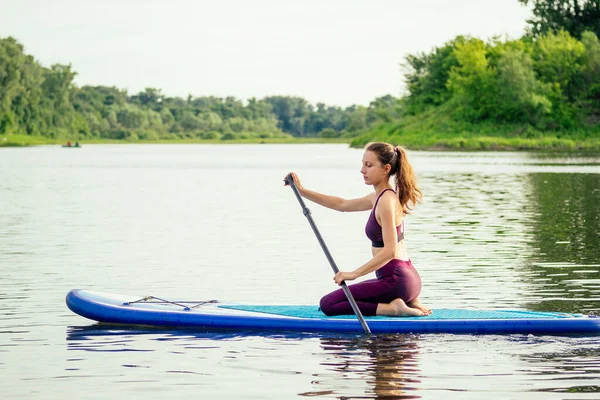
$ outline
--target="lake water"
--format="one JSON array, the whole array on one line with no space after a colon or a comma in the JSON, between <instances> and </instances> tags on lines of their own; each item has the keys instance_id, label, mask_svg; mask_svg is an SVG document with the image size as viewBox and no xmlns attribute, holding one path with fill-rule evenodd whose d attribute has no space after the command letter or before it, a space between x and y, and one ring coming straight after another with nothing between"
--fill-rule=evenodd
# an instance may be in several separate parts
<instances>
[{"instance_id":1,"label":"lake water","mask_svg":"<svg viewBox=\"0 0 600 400\"><path fill-rule=\"evenodd\" d=\"M52 398L104 399L109 398L178 398L279 399L310 396L319 398L528 399L600 399L600 336L468 335L398 335L270 334L144 329L100 325L73 314L65 305L64 296L73 288L168 298L274 304L315 304L323 294L335 289L331 269L292 191L282 185L285 173L296 171L306 187L347 198L369 193L359 172L363 151L342 145L86 145L78 150L58 147L0 148L0 392L5 399ZM422 302L433 308L504 308L587 313L600 310L600 155L510 153L409 152L426 199L406 220L406 242L410 257L423 278ZM314 219L340 269L352 270L369 259L370 247L363 230L369 213L337 213L309 203Z\"/></svg>"}]
</instances>

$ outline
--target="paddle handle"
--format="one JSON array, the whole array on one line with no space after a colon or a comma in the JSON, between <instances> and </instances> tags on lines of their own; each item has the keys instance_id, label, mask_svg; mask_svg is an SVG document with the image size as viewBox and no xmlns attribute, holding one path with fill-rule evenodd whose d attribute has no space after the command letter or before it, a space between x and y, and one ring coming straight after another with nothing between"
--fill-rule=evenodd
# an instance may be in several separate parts
<instances>
[{"instance_id":1,"label":"paddle handle","mask_svg":"<svg viewBox=\"0 0 600 400\"><path fill-rule=\"evenodd\" d=\"M304 216L306 216L312 229L316 236L335 274L339 273L339 270L319 231L311 215L310 211L306 206L292 178L291 173L285 177L285 183L289 185L292 189L301 206ZM345 281L343 281L341 287L351 305L351 306L359 321L365 333L370 334L371 332Z\"/></svg>"}]
</instances>

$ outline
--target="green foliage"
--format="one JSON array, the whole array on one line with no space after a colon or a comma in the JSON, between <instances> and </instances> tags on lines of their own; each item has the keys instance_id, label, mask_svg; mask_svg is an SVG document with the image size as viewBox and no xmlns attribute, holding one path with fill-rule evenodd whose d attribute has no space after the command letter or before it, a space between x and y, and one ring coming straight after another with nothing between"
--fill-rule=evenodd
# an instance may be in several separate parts
<instances>
[{"instance_id":1,"label":"green foliage","mask_svg":"<svg viewBox=\"0 0 600 400\"><path fill-rule=\"evenodd\" d=\"M236 135L234 133L228 132L230 133L225 133L221 138L221 140L232 140L236 139Z\"/></svg>"},{"instance_id":2,"label":"green foliage","mask_svg":"<svg viewBox=\"0 0 600 400\"><path fill-rule=\"evenodd\" d=\"M327 138L331 138L340 137L341 135L341 133L334 130L335 129L329 128L324 128L319 134L320 137Z\"/></svg>"},{"instance_id":3,"label":"green foliage","mask_svg":"<svg viewBox=\"0 0 600 400\"><path fill-rule=\"evenodd\" d=\"M88 134L89 128L85 123L85 119L80 117L74 108L70 98L73 87L73 80L76 74L71 70L71 66L56 64L48 68L40 66L33 57L24 53L23 46L12 37L0 40L0 133L23 133L31 135L54 134L72 129L77 133Z\"/></svg>"},{"instance_id":4,"label":"green foliage","mask_svg":"<svg viewBox=\"0 0 600 400\"><path fill-rule=\"evenodd\" d=\"M274 96L265 98L265 101L271 106L273 111L279 122L278 127L283 131L291 134L295 136L305 136L304 124L306 117L311 110L311 106L304 99L297 97Z\"/></svg>"},{"instance_id":5,"label":"green foliage","mask_svg":"<svg viewBox=\"0 0 600 400\"><path fill-rule=\"evenodd\" d=\"M406 111L410 114L414 114L425 111L428 107L440 105L450 98L451 94L446 85L449 77L450 70L458 64L454 51L455 46L465 41L465 37L459 36L454 40L447 43L440 48L436 48L430 53L420 53L415 55L409 54L406 58L406 62L402 64L406 86L409 94L406 99Z\"/></svg>"},{"instance_id":6,"label":"green foliage","mask_svg":"<svg viewBox=\"0 0 600 400\"><path fill-rule=\"evenodd\" d=\"M585 48L585 53L582 60L581 85L578 99L578 103L584 114L596 119L600 118L600 42L598 38L594 33L588 32L583 32L581 40Z\"/></svg>"},{"instance_id":7,"label":"green foliage","mask_svg":"<svg viewBox=\"0 0 600 400\"><path fill-rule=\"evenodd\" d=\"M354 138L351 142L351 147L362 147L367 143L373 141L385 141L406 146L412 149L445 149L468 150L600 150L600 124L570 129L551 130L547 129L542 130L525 123L511 123L507 122L500 124L493 120L488 120L473 122L458 120L454 117L454 106L448 102L438 107L432 108L418 115L407 116L401 120L379 125L364 134Z\"/></svg>"},{"instance_id":8,"label":"green foliage","mask_svg":"<svg viewBox=\"0 0 600 400\"><path fill-rule=\"evenodd\" d=\"M578 38L582 37L583 32L587 31L594 32L597 36L600 35L600 0L518 0L524 4L532 4L534 17L526 22L530 23L529 34L533 36L542 36L548 33L557 32L561 30L566 30L572 36Z\"/></svg>"},{"instance_id":9,"label":"green foliage","mask_svg":"<svg viewBox=\"0 0 600 400\"><path fill-rule=\"evenodd\" d=\"M4 143L36 143L43 137L53 140L72 139L194 141L285 140L291 136L309 141L313 138L337 140L354 137L354 145L373 140L384 140L418 146L491 149L510 148L582 148L600 141L600 41L593 31L581 31L575 37L567 27L557 27L535 37L527 36L516 41L494 38L489 41L459 36L430 52L407 56L404 65L408 95L399 99L390 95L379 97L366 106L337 107L319 103L314 106L301 97L273 96L244 102L233 97L167 97L160 89L148 88L133 96L116 87L94 86L77 87L72 83L76 74L69 65L56 64L46 68L37 63L14 38L0 39L0 139Z\"/></svg>"},{"instance_id":10,"label":"green foliage","mask_svg":"<svg viewBox=\"0 0 600 400\"><path fill-rule=\"evenodd\" d=\"M233 97L220 98L211 96L196 98L190 95L186 98L164 96L160 89L146 88L138 94L128 95L127 91L113 87L97 86L76 87L72 82L76 74L69 65L56 64L46 69L24 52L23 46L13 38L0 39L0 134L15 134L38 135L56 139L100 138L114 140L178 140L198 138L209 140L269 139L291 135L301 137L316 137L325 129L332 129L335 133L330 137L354 136L375 124L399 117L399 100L389 95L374 100L369 107L352 106L345 109L318 104L316 108L300 97L274 96L259 100L252 98L245 103Z\"/></svg>"},{"instance_id":11,"label":"green foliage","mask_svg":"<svg viewBox=\"0 0 600 400\"><path fill-rule=\"evenodd\" d=\"M455 44L453 53L459 65L450 68L448 80L446 85L452 94L451 101L456 107L456 113L465 119L474 121L494 116L495 99L497 90L496 81L497 74L495 69L489 67L485 43L478 39L471 39L464 42Z\"/></svg>"},{"instance_id":12,"label":"green foliage","mask_svg":"<svg viewBox=\"0 0 600 400\"><path fill-rule=\"evenodd\" d=\"M116 114L117 118L117 122L123 127L131 130L140 129L146 128L148 124L147 113L143 109L134 106L129 103L121 108Z\"/></svg>"},{"instance_id":13,"label":"green foliage","mask_svg":"<svg viewBox=\"0 0 600 400\"><path fill-rule=\"evenodd\" d=\"M546 95L549 91L549 87L538 80L533 69L533 61L529 55L521 50L510 48L501 53L497 67L496 100L497 106L494 111L494 117L508 121L525 121L536 122L550 112L552 104Z\"/></svg>"},{"instance_id":14,"label":"green foliage","mask_svg":"<svg viewBox=\"0 0 600 400\"><path fill-rule=\"evenodd\" d=\"M324 129L332 129L340 135L354 136L379 123L391 120L400 117L400 101L389 94L373 100L368 107L353 105L344 109L333 106L328 106L322 103L317 103L316 109L302 98L296 97L272 96L264 99L271 107L278 122L278 127L284 132L299 137L318 137Z\"/></svg>"},{"instance_id":15,"label":"green foliage","mask_svg":"<svg viewBox=\"0 0 600 400\"><path fill-rule=\"evenodd\" d=\"M566 96L566 101L573 101L577 94L581 76L583 58L585 54L585 45L565 31L559 31L557 34L551 33L538 39L533 47L533 57L535 61L535 68L540 80L548 83L554 85L556 91L559 96Z\"/></svg>"},{"instance_id":16,"label":"green foliage","mask_svg":"<svg viewBox=\"0 0 600 400\"><path fill-rule=\"evenodd\" d=\"M595 125L600 119L600 43L593 32L583 32L580 41L562 29L554 33L550 32L533 40L529 38L505 41L495 38L487 43L477 39L458 37L440 49L434 49L431 54L416 56L409 55L406 60L413 67L406 76L409 94L402 100L406 103L405 115L422 114L432 107L439 108L446 104L451 106L453 120L473 123L491 120L497 123L523 123L538 127L541 131L559 128L576 129L585 121Z\"/></svg>"},{"instance_id":17,"label":"green foliage","mask_svg":"<svg viewBox=\"0 0 600 400\"><path fill-rule=\"evenodd\" d=\"M529 36L516 40L504 40L494 38L487 42L477 39L460 36L427 54L407 55L405 65L407 71L404 75L408 94L397 102L400 116L392 119L382 119L380 123L356 136L350 145L361 146L370 141L379 140L421 148L486 149L600 149L600 41L594 32L580 32L579 39L560 26L534 38Z\"/></svg>"}]
</instances>

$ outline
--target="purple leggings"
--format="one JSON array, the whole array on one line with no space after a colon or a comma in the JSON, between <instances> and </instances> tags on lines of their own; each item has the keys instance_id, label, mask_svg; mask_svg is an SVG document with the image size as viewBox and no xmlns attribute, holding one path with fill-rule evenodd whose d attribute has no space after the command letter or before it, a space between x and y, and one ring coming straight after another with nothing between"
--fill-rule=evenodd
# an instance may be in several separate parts
<instances>
[{"instance_id":1,"label":"purple leggings","mask_svg":"<svg viewBox=\"0 0 600 400\"><path fill-rule=\"evenodd\" d=\"M406 304L419 296L421 289L421 278L410 260L406 261L397 259L393 259L376 271L377 278L350 285L349 288L362 314L366 316L375 316L378 303L388 303L400 297ZM320 310L328 316L355 314L342 289L341 288L324 296L320 302Z\"/></svg>"}]
</instances>

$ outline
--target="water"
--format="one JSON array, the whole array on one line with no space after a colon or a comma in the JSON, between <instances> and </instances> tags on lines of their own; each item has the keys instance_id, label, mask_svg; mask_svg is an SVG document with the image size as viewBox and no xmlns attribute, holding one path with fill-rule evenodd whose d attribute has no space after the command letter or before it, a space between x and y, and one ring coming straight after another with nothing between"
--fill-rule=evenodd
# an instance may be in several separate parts
<instances>
[{"instance_id":1,"label":"water","mask_svg":"<svg viewBox=\"0 0 600 400\"><path fill-rule=\"evenodd\" d=\"M176 298L283 304L315 304L323 294L335 288L329 266L291 190L283 187L283 175L295 170L308 188L345 197L357 197L368 193L359 172L362 151L339 145L86 145L80 149L49 147L0 149L0 390L3 398L62 398L67 395L83 399L184 397L274 399L311 396L323 398L524 399L600 399L600 336L541 336L399 335L271 334L128 328L100 325L73 314L64 305L64 297L71 288ZM587 312L600 310L600 156L527 153L469 153L409 152L426 199L405 221L408 252L424 281L422 300L434 308L511 308L546 311ZM313 217L341 270L354 269L369 259L370 248L363 232L368 213L338 213L309 204Z\"/></svg>"}]
</instances>

